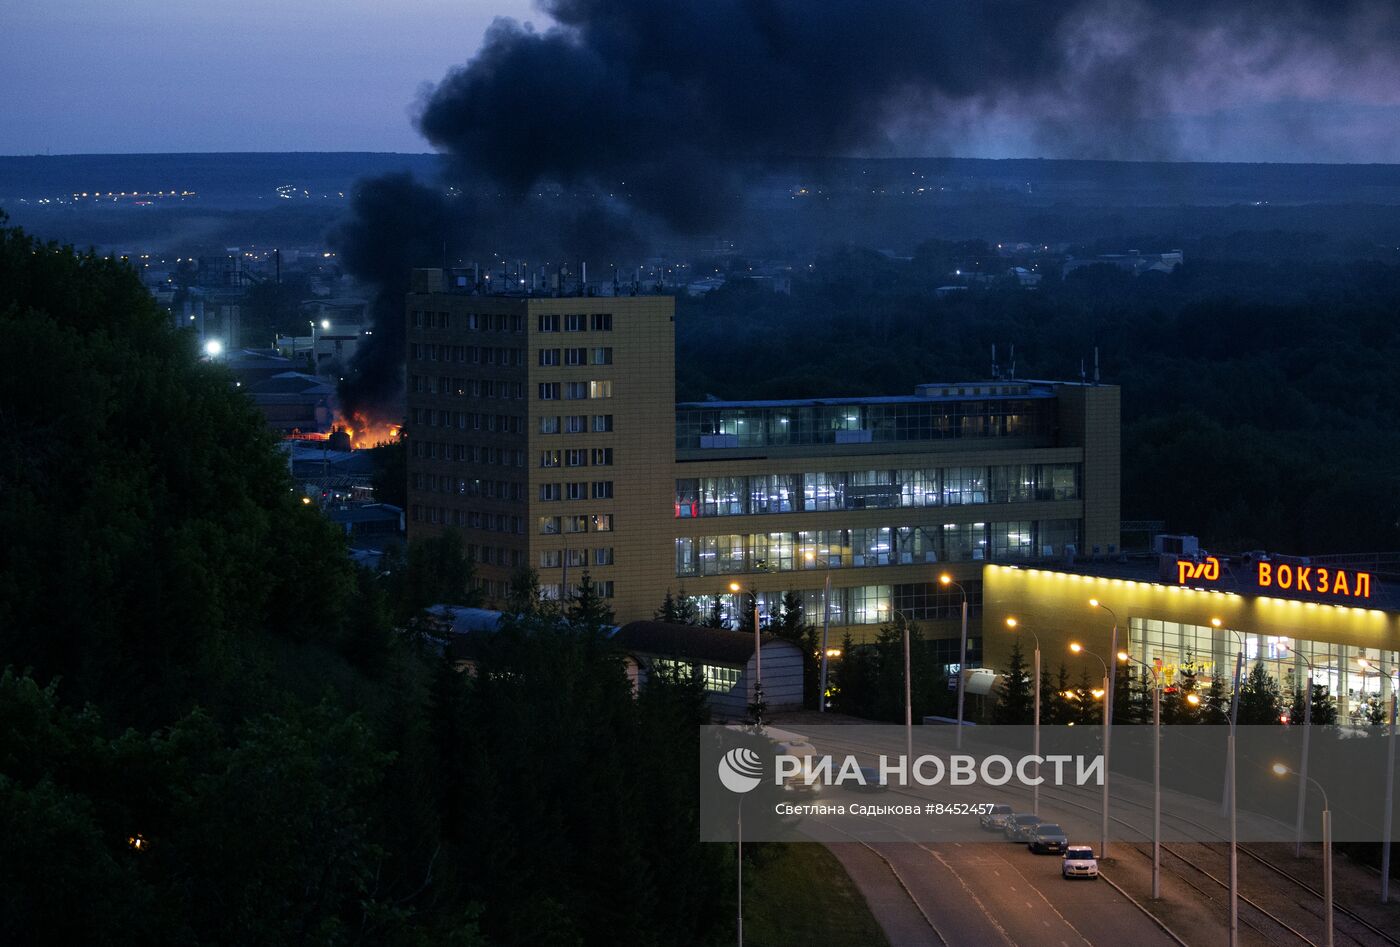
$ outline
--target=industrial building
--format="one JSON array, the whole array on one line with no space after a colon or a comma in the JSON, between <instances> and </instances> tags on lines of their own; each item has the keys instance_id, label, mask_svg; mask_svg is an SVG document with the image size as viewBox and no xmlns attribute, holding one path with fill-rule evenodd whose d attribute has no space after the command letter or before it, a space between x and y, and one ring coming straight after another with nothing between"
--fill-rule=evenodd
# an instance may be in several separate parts
<instances>
[{"instance_id":1,"label":"industrial building","mask_svg":"<svg viewBox=\"0 0 1400 947\"><path fill-rule=\"evenodd\" d=\"M470 271L415 270L406 302L410 539L452 527L462 530L488 602L501 599L516 568L535 568L546 596L561 596L588 570L622 623L650 618L667 591L683 591L706 611L716 602L732 624L755 591L764 617L788 590L801 594L807 614L817 621L828 607L834 632L865 638L898 613L927 623L957 616L965 590L974 609L981 605L984 563L1036 563L1116 556L1119 531L1119 391L1106 384L1009 379L924 386L890 397L675 403L674 301L658 295L600 297L484 294ZM956 584L938 583L946 571Z\"/></svg>"}]
</instances>

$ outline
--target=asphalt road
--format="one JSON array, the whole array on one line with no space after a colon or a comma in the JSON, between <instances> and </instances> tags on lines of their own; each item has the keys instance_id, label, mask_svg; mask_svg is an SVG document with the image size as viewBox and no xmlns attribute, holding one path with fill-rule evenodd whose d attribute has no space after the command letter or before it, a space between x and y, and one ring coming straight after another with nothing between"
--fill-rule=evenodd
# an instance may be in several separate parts
<instances>
[{"instance_id":1,"label":"asphalt road","mask_svg":"<svg viewBox=\"0 0 1400 947\"><path fill-rule=\"evenodd\" d=\"M881 871L894 874L943 941L950 945L975 944L1026 945L1030 947L1074 947L1131 943L1136 947L1172 947L1176 943L1133 904L1103 881L1065 880L1060 876L1060 857L1032 855L1024 845L1000 841L990 835L987 843L876 843L869 847L882 861L868 860L848 870L863 892L888 886L878 877ZM892 943L939 943L938 938L911 937L906 914L901 913L896 932L885 926ZM876 901L868 896L878 920L882 913Z\"/></svg>"}]
</instances>

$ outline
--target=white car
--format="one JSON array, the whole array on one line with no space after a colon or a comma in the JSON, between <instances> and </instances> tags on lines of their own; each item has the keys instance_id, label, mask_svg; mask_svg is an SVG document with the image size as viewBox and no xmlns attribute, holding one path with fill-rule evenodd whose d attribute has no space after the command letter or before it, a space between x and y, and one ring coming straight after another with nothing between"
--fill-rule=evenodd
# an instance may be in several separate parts
<instances>
[{"instance_id":1,"label":"white car","mask_svg":"<svg viewBox=\"0 0 1400 947\"><path fill-rule=\"evenodd\" d=\"M1066 879L1077 878L1087 878L1096 879L1098 875L1098 865L1092 848L1070 845L1066 848L1062 860L1062 877Z\"/></svg>"}]
</instances>

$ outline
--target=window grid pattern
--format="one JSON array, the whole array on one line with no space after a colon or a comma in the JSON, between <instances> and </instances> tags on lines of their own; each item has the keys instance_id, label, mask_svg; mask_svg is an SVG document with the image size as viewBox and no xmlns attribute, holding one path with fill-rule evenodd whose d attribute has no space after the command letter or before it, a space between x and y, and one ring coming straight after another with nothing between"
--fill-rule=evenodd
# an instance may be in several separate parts
<instances>
[{"instance_id":1,"label":"window grid pattern","mask_svg":"<svg viewBox=\"0 0 1400 947\"><path fill-rule=\"evenodd\" d=\"M974 505L1000 503L1075 500L1081 498L1082 465L1076 463L795 473L676 479L674 507L676 518L684 518L798 512Z\"/></svg>"}]
</instances>

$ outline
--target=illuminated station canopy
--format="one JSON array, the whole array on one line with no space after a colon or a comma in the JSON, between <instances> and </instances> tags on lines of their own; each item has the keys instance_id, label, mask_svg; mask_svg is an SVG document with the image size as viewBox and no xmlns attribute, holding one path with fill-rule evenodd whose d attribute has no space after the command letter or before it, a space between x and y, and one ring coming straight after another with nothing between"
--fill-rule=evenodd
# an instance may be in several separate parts
<instances>
[{"instance_id":1,"label":"illuminated station canopy","mask_svg":"<svg viewBox=\"0 0 1400 947\"><path fill-rule=\"evenodd\" d=\"M988 667L1004 667L1015 637L1006 631L1006 617L1014 616L1020 626L1035 631L1049 655L1061 654L1076 675L1080 659L1068 650L1070 640L1100 643L1105 650L1115 621L1134 659L1161 671L1168 682L1188 672L1204 687L1219 673L1229 680L1237 647L1242 644L1250 665L1260 661L1287 693L1305 679L1309 662L1345 713L1378 694L1388 694L1382 675L1394 675L1400 660L1400 585L1390 576L1338 562L1296 557L1179 557L1167 555L1123 562L1090 562L1045 569L989 565L984 570L983 647ZM1051 656L1049 665L1056 668L1062 659ZM1105 608L1093 608L1089 599L1100 601Z\"/></svg>"}]
</instances>

